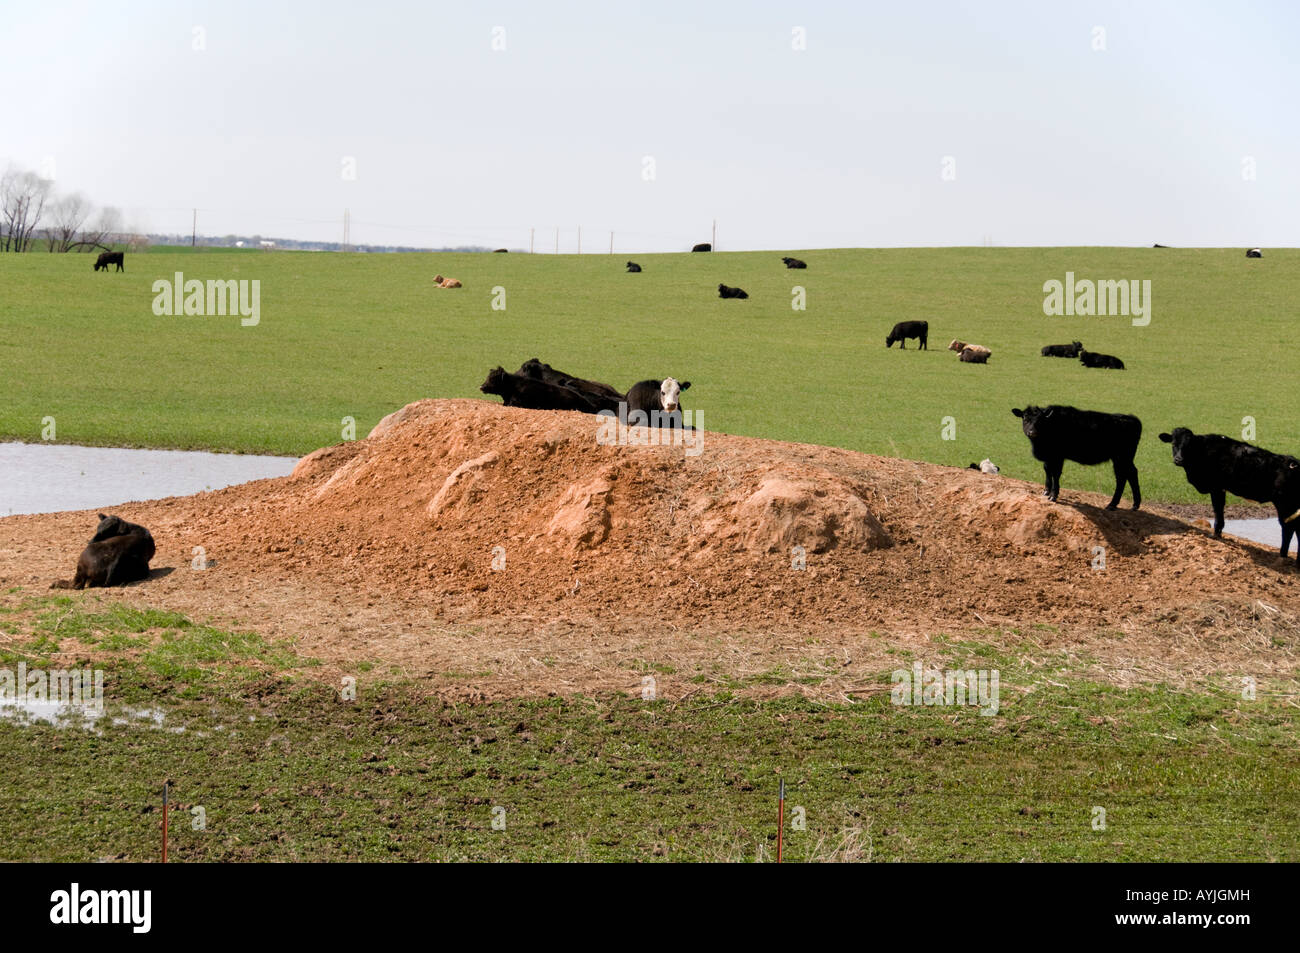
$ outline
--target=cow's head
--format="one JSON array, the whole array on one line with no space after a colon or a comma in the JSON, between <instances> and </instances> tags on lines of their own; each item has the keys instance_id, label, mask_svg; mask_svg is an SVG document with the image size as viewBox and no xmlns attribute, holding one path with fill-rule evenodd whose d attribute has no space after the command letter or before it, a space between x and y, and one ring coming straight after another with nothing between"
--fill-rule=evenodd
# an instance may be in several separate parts
<instances>
[{"instance_id":1,"label":"cow's head","mask_svg":"<svg viewBox=\"0 0 1300 953\"><path fill-rule=\"evenodd\" d=\"M680 407L680 392L692 386L689 381L681 383L671 377L661 381L660 392L660 400L662 408L665 412L672 413L677 411Z\"/></svg>"},{"instance_id":2,"label":"cow's head","mask_svg":"<svg viewBox=\"0 0 1300 953\"><path fill-rule=\"evenodd\" d=\"M439 274L434 277L435 283L439 283L443 282L444 278Z\"/></svg>"},{"instance_id":3,"label":"cow's head","mask_svg":"<svg viewBox=\"0 0 1300 953\"><path fill-rule=\"evenodd\" d=\"M92 543L118 536L127 535L131 530L131 525L116 515L108 516L99 514L100 521L95 532L90 541Z\"/></svg>"},{"instance_id":4,"label":"cow's head","mask_svg":"<svg viewBox=\"0 0 1300 953\"><path fill-rule=\"evenodd\" d=\"M1077 352L1082 351L1083 347L1082 343L1078 341L1073 342L1073 347Z\"/></svg>"},{"instance_id":5,"label":"cow's head","mask_svg":"<svg viewBox=\"0 0 1300 953\"><path fill-rule=\"evenodd\" d=\"M1013 415L1022 419L1022 429L1026 436L1032 440L1038 437L1043 430L1045 423L1052 417L1053 411L1052 407L1045 408L1029 405L1024 410L1012 408Z\"/></svg>"},{"instance_id":6,"label":"cow's head","mask_svg":"<svg viewBox=\"0 0 1300 953\"><path fill-rule=\"evenodd\" d=\"M1160 433L1157 438L1163 442L1172 444L1172 454L1174 465L1182 467L1186 465L1188 449L1191 440L1194 435L1190 429L1182 427L1177 427L1170 433Z\"/></svg>"},{"instance_id":7,"label":"cow's head","mask_svg":"<svg viewBox=\"0 0 1300 953\"><path fill-rule=\"evenodd\" d=\"M948 349L957 352L961 352L967 346L966 342L958 340L953 340L948 347Z\"/></svg>"},{"instance_id":8,"label":"cow's head","mask_svg":"<svg viewBox=\"0 0 1300 953\"><path fill-rule=\"evenodd\" d=\"M506 378L506 373L502 367L498 367L490 371L484 382L480 387L481 392L489 394L503 395L503 388Z\"/></svg>"}]
</instances>

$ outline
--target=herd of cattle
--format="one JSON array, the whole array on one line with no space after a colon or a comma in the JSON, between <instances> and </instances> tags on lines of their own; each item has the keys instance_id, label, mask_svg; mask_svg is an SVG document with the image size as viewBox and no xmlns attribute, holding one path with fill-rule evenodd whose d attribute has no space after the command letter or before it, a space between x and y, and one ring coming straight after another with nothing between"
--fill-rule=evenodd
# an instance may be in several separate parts
<instances>
[{"instance_id":1,"label":"herd of cattle","mask_svg":"<svg viewBox=\"0 0 1300 953\"><path fill-rule=\"evenodd\" d=\"M1184 470L1190 485L1212 499L1215 539L1223 534L1226 493L1274 506L1282 532L1280 555L1286 559L1300 516L1300 458L1272 452L1220 434L1198 434L1181 426L1158 437L1172 446L1173 463ZM1142 421L1134 415L1090 411L1062 405L1032 406L1012 409L1045 473L1044 495L1054 502L1059 499L1061 474L1066 460L1086 465L1112 464L1117 484L1107 509L1116 510L1128 485L1135 510L1140 508L1141 496L1135 459L1142 432ZM629 420L637 411L656 425L682 426L680 396L692 383L669 378L640 380L625 392L603 382L577 377L532 358L512 374L499 366L491 370L479 390L501 397L505 406L542 410L626 413ZM147 528L99 513L100 523L78 560L73 580L55 581L50 588L118 587L147 577L156 546ZM1078 340L1068 344L1043 346L1042 357L1079 358L1085 367L1125 369L1118 357L1086 351ZM886 339L886 347L915 338L921 350L928 350L928 321L903 321L895 324ZM986 363L991 353L989 348L955 339L949 346L965 363ZM98 257L93 270L123 269L123 252L105 252ZM744 290L719 284L720 298L748 298ZM434 280L440 288L461 288L461 282L438 275ZM998 474L998 467L988 460L970 466L987 474ZM786 268L806 269L806 262L785 256ZM628 261L627 272L641 273L641 265ZM711 251L710 244L696 245L691 251ZM1258 249L1250 249L1248 257L1262 257Z\"/></svg>"},{"instance_id":2,"label":"herd of cattle","mask_svg":"<svg viewBox=\"0 0 1300 953\"><path fill-rule=\"evenodd\" d=\"M1107 354L1086 351L1079 341L1064 345L1047 345L1040 350L1043 357L1079 358L1084 367L1125 370L1125 366L1120 358ZM928 350L928 322L923 320L909 320L896 323L885 339L886 347L890 348L896 342L900 344L900 349L906 350L906 339L917 339L919 350ZM957 352L960 362L986 364L992 352L986 347L954 339L947 349Z\"/></svg>"}]
</instances>

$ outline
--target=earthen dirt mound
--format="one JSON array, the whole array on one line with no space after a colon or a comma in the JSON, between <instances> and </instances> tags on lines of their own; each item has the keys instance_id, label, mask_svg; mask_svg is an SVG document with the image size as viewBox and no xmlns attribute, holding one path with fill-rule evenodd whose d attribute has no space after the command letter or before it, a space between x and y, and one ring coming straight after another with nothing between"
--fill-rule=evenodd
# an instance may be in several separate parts
<instances>
[{"instance_id":1,"label":"earthen dirt mound","mask_svg":"<svg viewBox=\"0 0 1300 953\"><path fill-rule=\"evenodd\" d=\"M349 613L378 605L446 622L511 620L535 627L568 619L600 632L637 621L645 629L734 633L939 632L946 628L1032 623L1126 629L1173 618L1199 600L1245 607L1257 601L1295 612L1295 570L1261 548L1213 539L1182 520L1156 512L1106 511L1104 497L1065 490L1059 504L1047 502L1036 485L970 471L841 450L706 433L698 455L680 446L601 446L594 418L582 414L529 411L469 400L428 400L386 416L366 439L318 450L302 459L291 476L212 492L115 508L126 518L150 526L159 547L155 565L179 567L173 577L151 583L154 594L245 592L277 585L323 593ZM84 513L0 519L0 582L29 585L66 575L89 531ZM188 570L194 548L201 547L217 568L197 573Z\"/></svg>"}]
</instances>

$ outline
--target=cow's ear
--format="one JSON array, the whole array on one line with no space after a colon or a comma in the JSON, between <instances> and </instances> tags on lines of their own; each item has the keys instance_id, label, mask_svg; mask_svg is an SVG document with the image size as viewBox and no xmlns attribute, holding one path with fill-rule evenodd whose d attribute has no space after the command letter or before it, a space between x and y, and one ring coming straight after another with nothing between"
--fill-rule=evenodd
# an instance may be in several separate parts
<instances>
[{"instance_id":1,"label":"cow's ear","mask_svg":"<svg viewBox=\"0 0 1300 953\"><path fill-rule=\"evenodd\" d=\"M109 518L104 514L99 512L98 517L101 521L107 519Z\"/></svg>"},{"instance_id":2,"label":"cow's ear","mask_svg":"<svg viewBox=\"0 0 1300 953\"><path fill-rule=\"evenodd\" d=\"M691 381L686 381L679 384L680 389L683 390L689 389L691 385Z\"/></svg>"},{"instance_id":3,"label":"cow's ear","mask_svg":"<svg viewBox=\"0 0 1300 953\"><path fill-rule=\"evenodd\" d=\"M1021 409L1013 408L1012 411L1013 415L1021 419L1024 415Z\"/></svg>"},{"instance_id":4,"label":"cow's ear","mask_svg":"<svg viewBox=\"0 0 1300 953\"><path fill-rule=\"evenodd\" d=\"M1171 434L1167 433L1161 433L1158 435L1158 439L1166 443L1171 443L1173 439Z\"/></svg>"}]
</instances>

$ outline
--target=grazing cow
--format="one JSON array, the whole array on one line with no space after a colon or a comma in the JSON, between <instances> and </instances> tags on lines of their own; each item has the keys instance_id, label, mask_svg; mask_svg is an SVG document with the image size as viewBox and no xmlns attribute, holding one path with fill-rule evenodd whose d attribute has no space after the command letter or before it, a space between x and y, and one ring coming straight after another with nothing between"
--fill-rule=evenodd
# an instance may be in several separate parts
<instances>
[{"instance_id":1,"label":"grazing cow","mask_svg":"<svg viewBox=\"0 0 1300 953\"><path fill-rule=\"evenodd\" d=\"M1171 443L1174 464L1184 469L1188 481L1198 492L1210 495L1214 514L1214 537L1221 537L1224 521L1225 494L1232 493L1246 499L1273 504L1282 530L1281 557L1287 558L1292 536L1298 531L1296 520L1300 518L1300 460L1292 456L1277 454L1238 440L1217 434L1195 434L1189 429L1181 427L1158 435L1161 441ZM1300 546L1296 560L1300 564Z\"/></svg>"},{"instance_id":2,"label":"grazing cow","mask_svg":"<svg viewBox=\"0 0 1300 953\"><path fill-rule=\"evenodd\" d=\"M149 562L155 554L155 544L150 532L142 526L128 522L117 516L106 516L101 513L96 532L80 555L73 580L55 581L50 588L71 589L118 586L146 578L149 574Z\"/></svg>"},{"instance_id":3,"label":"grazing cow","mask_svg":"<svg viewBox=\"0 0 1300 953\"><path fill-rule=\"evenodd\" d=\"M503 368L497 367L490 372L480 388L481 392L501 396L504 406L543 410L571 410L594 414L602 410L618 411L618 400L610 398L602 399L574 388L505 372Z\"/></svg>"},{"instance_id":4,"label":"grazing cow","mask_svg":"<svg viewBox=\"0 0 1300 953\"><path fill-rule=\"evenodd\" d=\"M928 350L928 321L904 321L896 323L886 339L886 346L890 348L895 341L900 342L900 349L905 349L905 341L909 338L919 338L919 347L923 350Z\"/></svg>"},{"instance_id":5,"label":"grazing cow","mask_svg":"<svg viewBox=\"0 0 1300 953\"><path fill-rule=\"evenodd\" d=\"M626 264L626 269L628 273L642 273L642 267L638 264L629 260Z\"/></svg>"},{"instance_id":6,"label":"grazing cow","mask_svg":"<svg viewBox=\"0 0 1300 953\"><path fill-rule=\"evenodd\" d=\"M712 252L712 247L710 243L700 243L692 247L691 252Z\"/></svg>"},{"instance_id":7,"label":"grazing cow","mask_svg":"<svg viewBox=\"0 0 1300 953\"><path fill-rule=\"evenodd\" d=\"M1247 258L1262 258L1262 250L1258 248L1255 248L1247 250L1246 255Z\"/></svg>"},{"instance_id":8,"label":"grazing cow","mask_svg":"<svg viewBox=\"0 0 1300 953\"><path fill-rule=\"evenodd\" d=\"M445 278L440 275L436 275L434 281L436 287L443 288L461 288L462 284L458 279L450 278Z\"/></svg>"},{"instance_id":9,"label":"grazing cow","mask_svg":"<svg viewBox=\"0 0 1300 953\"><path fill-rule=\"evenodd\" d=\"M1125 370L1125 365L1119 358L1109 355L1096 352L1089 352L1080 348L1078 355L1083 366L1091 368L1099 368Z\"/></svg>"},{"instance_id":10,"label":"grazing cow","mask_svg":"<svg viewBox=\"0 0 1300 953\"><path fill-rule=\"evenodd\" d=\"M968 344L959 352L959 361L969 363L975 363L986 364L992 352L987 348L979 345Z\"/></svg>"},{"instance_id":11,"label":"grazing cow","mask_svg":"<svg viewBox=\"0 0 1300 953\"><path fill-rule=\"evenodd\" d=\"M679 382L671 377L660 380L643 380L633 385L626 394L627 417L631 423L633 413L641 412L649 422L662 421L664 415L670 415L668 425L682 427L680 397L681 391L690 388L691 381Z\"/></svg>"},{"instance_id":12,"label":"grazing cow","mask_svg":"<svg viewBox=\"0 0 1300 953\"><path fill-rule=\"evenodd\" d=\"M782 260L788 269L806 269L806 262L792 257L783 257Z\"/></svg>"},{"instance_id":13,"label":"grazing cow","mask_svg":"<svg viewBox=\"0 0 1300 953\"><path fill-rule=\"evenodd\" d=\"M124 271L124 252L111 252L107 251L100 254L97 258L93 266L93 270L97 272L101 270L108 271L110 265L116 265L116 271Z\"/></svg>"},{"instance_id":14,"label":"grazing cow","mask_svg":"<svg viewBox=\"0 0 1300 953\"><path fill-rule=\"evenodd\" d=\"M1139 509L1141 499L1137 470L1134 460L1142 429L1141 421L1136 416L1088 411L1060 405L1041 407L1030 405L1022 410L1013 408L1012 413L1022 420L1022 429L1030 441L1034 458L1043 462L1046 478L1044 495L1054 502L1058 500L1063 462L1069 460L1086 465L1097 465L1112 460L1117 483L1114 494L1107 508L1112 510L1118 508L1126 481L1132 490L1133 510Z\"/></svg>"},{"instance_id":15,"label":"grazing cow","mask_svg":"<svg viewBox=\"0 0 1300 953\"><path fill-rule=\"evenodd\" d=\"M986 458L978 464L972 462L967 469L979 470L982 473L988 475L997 475L1001 471L990 459Z\"/></svg>"},{"instance_id":16,"label":"grazing cow","mask_svg":"<svg viewBox=\"0 0 1300 953\"><path fill-rule=\"evenodd\" d=\"M720 298L727 299L747 299L749 296L744 290L738 287L730 287L720 283L718 286L718 294Z\"/></svg>"},{"instance_id":17,"label":"grazing cow","mask_svg":"<svg viewBox=\"0 0 1300 953\"><path fill-rule=\"evenodd\" d=\"M578 378L560 371L536 358L532 358L525 362L516 373L517 375L578 390L598 398L612 398L617 401L623 399L624 393L602 382Z\"/></svg>"}]
</instances>

